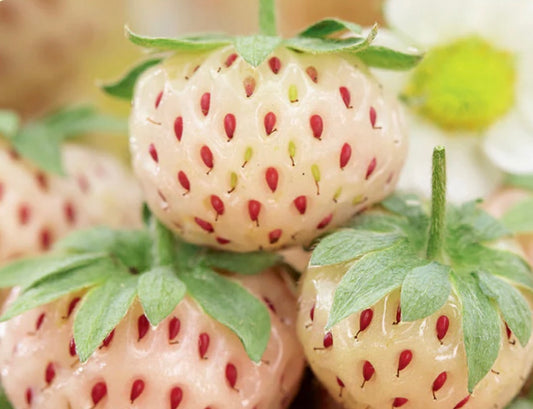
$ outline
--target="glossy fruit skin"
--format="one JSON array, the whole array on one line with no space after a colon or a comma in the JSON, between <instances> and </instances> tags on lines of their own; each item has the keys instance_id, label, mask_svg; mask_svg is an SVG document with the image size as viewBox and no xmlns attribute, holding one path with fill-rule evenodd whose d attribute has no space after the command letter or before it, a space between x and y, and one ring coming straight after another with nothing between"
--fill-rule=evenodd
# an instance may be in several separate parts
<instances>
[{"instance_id":1,"label":"glossy fruit skin","mask_svg":"<svg viewBox=\"0 0 533 409\"><path fill-rule=\"evenodd\" d=\"M392 192L405 157L406 143L401 116L396 103L385 96L379 85L357 60L349 61L337 56L319 57L295 53L285 49L278 50L255 70L240 57L231 60L235 52L230 46L208 54L175 56L145 72L137 82L130 122L133 165L142 185L150 208L164 224L190 242L236 251L272 250L289 246L308 243L317 236L343 223L358 212ZM351 93L349 102L341 91L345 87ZM213 196L225 206L213 206ZM309 68L313 68L318 76L311 75Z\"/></svg>"},{"instance_id":2,"label":"glossy fruit skin","mask_svg":"<svg viewBox=\"0 0 533 409\"><path fill-rule=\"evenodd\" d=\"M324 329L333 300L334 292L344 272L342 266L316 267L308 269L301 283L300 307L297 326L298 336L304 347L304 351L312 370L334 399L349 409L376 409L393 407L396 398L409 399L402 407L413 409L453 408L468 396L467 383L466 360L462 338L460 306L454 296L435 314L419 321L396 323L399 303L399 291L392 292L372 307L373 319L368 327L354 338L359 329L361 313L353 314L331 329L333 343L330 348L323 349ZM502 323L502 341L500 354L491 371L476 387L464 407L470 409L503 408L519 391L533 365L533 340L523 349L513 335L508 340L505 327ZM449 325L443 337L439 340L436 323L442 315L449 319ZM413 357L403 369L398 370L402 352L409 350ZM447 379L439 389L434 391L434 382L442 372L447 372ZM374 370L365 382L364 369L365 362L370 362ZM341 390L337 378L341 379L345 387ZM313 308L313 321L309 316Z\"/></svg>"},{"instance_id":3,"label":"glossy fruit skin","mask_svg":"<svg viewBox=\"0 0 533 409\"><path fill-rule=\"evenodd\" d=\"M252 409L256 407L270 409L286 408L297 392L304 367L304 358L295 334L296 298L285 283L286 276L278 269L236 279L259 298L266 297L276 311L270 310L272 323L271 338L261 362L253 363L247 356L241 343L234 333L202 312L197 303L187 296L170 315L155 328L150 326L146 331L138 332L143 312L139 303L135 302L126 316L116 328L110 342L95 352L85 364L80 364L76 356L71 356L72 322L75 313L66 319L65 314L75 294L22 315L0 325L0 333L5 333L0 348L2 383L15 409L27 409L26 390L32 390L32 408L47 409L67 408L67 401L71 409L86 409L94 406L92 392L97 383L106 383L106 394L95 407L99 409L135 408L140 409L167 408L203 408ZM51 361L55 365L55 377L50 384L46 385L45 370ZM200 334L209 334L209 345L200 352ZM44 312L44 320L37 331L36 323ZM176 327L176 319L181 322Z\"/></svg>"}]
</instances>

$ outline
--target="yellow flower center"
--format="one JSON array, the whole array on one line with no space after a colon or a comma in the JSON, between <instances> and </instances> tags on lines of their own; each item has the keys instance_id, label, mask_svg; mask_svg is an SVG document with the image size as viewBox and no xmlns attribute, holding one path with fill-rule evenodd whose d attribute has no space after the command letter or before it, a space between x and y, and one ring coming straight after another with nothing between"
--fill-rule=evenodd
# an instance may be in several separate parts
<instances>
[{"instance_id":1,"label":"yellow flower center","mask_svg":"<svg viewBox=\"0 0 533 409\"><path fill-rule=\"evenodd\" d=\"M496 48L478 36L470 36L446 45L434 48L427 53L425 58L414 71L404 93L407 102L422 115L428 118L444 129L478 131L488 127L505 114L513 105L515 97L515 62L513 54Z\"/></svg>"}]
</instances>

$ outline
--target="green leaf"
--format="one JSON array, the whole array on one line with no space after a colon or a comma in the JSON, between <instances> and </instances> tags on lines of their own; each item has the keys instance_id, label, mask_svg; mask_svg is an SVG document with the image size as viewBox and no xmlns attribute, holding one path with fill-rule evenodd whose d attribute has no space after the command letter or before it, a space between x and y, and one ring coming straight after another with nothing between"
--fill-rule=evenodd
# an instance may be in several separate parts
<instances>
[{"instance_id":1,"label":"green leaf","mask_svg":"<svg viewBox=\"0 0 533 409\"><path fill-rule=\"evenodd\" d=\"M7 110L0 110L0 135L8 138L12 138L18 131L20 126L20 119L18 115L15 111Z\"/></svg>"},{"instance_id":2,"label":"green leaf","mask_svg":"<svg viewBox=\"0 0 533 409\"><path fill-rule=\"evenodd\" d=\"M173 263L174 267L178 270L178 273L186 273L204 260L205 250L198 246L181 240L175 237L174 258Z\"/></svg>"},{"instance_id":3,"label":"green leaf","mask_svg":"<svg viewBox=\"0 0 533 409\"><path fill-rule=\"evenodd\" d=\"M528 190L533 191L533 174L528 174L518 175L508 174L505 180L505 184L507 185L525 189Z\"/></svg>"},{"instance_id":4,"label":"green leaf","mask_svg":"<svg viewBox=\"0 0 533 409\"><path fill-rule=\"evenodd\" d=\"M81 253L104 252L112 255L116 257L129 267L133 267L140 271L148 269L151 264L151 239L147 231L143 230L115 230L105 227L97 227L92 229L77 231L72 233L65 238L57 242L54 246L55 249L75 253Z\"/></svg>"},{"instance_id":5,"label":"green leaf","mask_svg":"<svg viewBox=\"0 0 533 409\"><path fill-rule=\"evenodd\" d=\"M124 318L136 295L137 287L137 278L134 276L122 275L107 281L104 285L91 289L82 302L74 320L74 337L76 345L76 350L79 356L80 362L85 362L99 346L105 338L119 323Z\"/></svg>"},{"instance_id":6,"label":"green leaf","mask_svg":"<svg viewBox=\"0 0 533 409\"><path fill-rule=\"evenodd\" d=\"M41 123L28 124L28 125L20 130L12 139L12 143L16 151L26 158L33 162L40 169L50 173L65 175L61 163L61 158L60 143L63 136Z\"/></svg>"},{"instance_id":7,"label":"green leaf","mask_svg":"<svg viewBox=\"0 0 533 409\"><path fill-rule=\"evenodd\" d=\"M496 301L504 319L508 326L518 339L521 345L525 347L529 340L531 335L532 326L531 321L531 312L528 303L519 291L507 282L490 274L483 272L479 272L478 275L480 286L485 295Z\"/></svg>"},{"instance_id":8,"label":"green leaf","mask_svg":"<svg viewBox=\"0 0 533 409\"><path fill-rule=\"evenodd\" d=\"M446 303L451 291L451 286L449 276L451 270L449 266L446 266L436 262L432 262L423 266L417 267L408 272L403 282L401 292L401 302L402 320L407 322L425 318L436 312Z\"/></svg>"},{"instance_id":9,"label":"green leaf","mask_svg":"<svg viewBox=\"0 0 533 409\"><path fill-rule=\"evenodd\" d=\"M266 306L239 284L231 281L205 267L198 266L187 273L181 275L182 280L186 283L188 291L204 310L209 315L232 330L240 339L249 357L255 362L259 362L267 346L270 336L270 316Z\"/></svg>"},{"instance_id":10,"label":"green leaf","mask_svg":"<svg viewBox=\"0 0 533 409\"><path fill-rule=\"evenodd\" d=\"M505 407L507 408L505 409L533 409L533 402L529 400L523 398L519 398L515 400L509 405Z\"/></svg>"},{"instance_id":11,"label":"green leaf","mask_svg":"<svg viewBox=\"0 0 533 409\"><path fill-rule=\"evenodd\" d=\"M6 396L0 384L0 409L13 409L13 408Z\"/></svg>"},{"instance_id":12,"label":"green leaf","mask_svg":"<svg viewBox=\"0 0 533 409\"><path fill-rule=\"evenodd\" d=\"M94 107L88 106L79 106L77 107L69 107L59 111L43 119L43 124L53 132L60 135L61 140L78 136L92 132L113 132L126 134L128 130L127 118L120 118L104 114L98 111Z\"/></svg>"},{"instance_id":13,"label":"green leaf","mask_svg":"<svg viewBox=\"0 0 533 409\"><path fill-rule=\"evenodd\" d=\"M516 233L528 233L533 232L533 198L527 198L510 208L502 217L502 221L505 226L511 230Z\"/></svg>"},{"instance_id":14,"label":"green leaf","mask_svg":"<svg viewBox=\"0 0 533 409\"><path fill-rule=\"evenodd\" d=\"M40 306L56 300L63 296L76 291L103 283L107 279L113 275L124 271L124 267L117 264L110 259L103 259L94 263L84 266L68 270L49 276L43 278L24 291L8 308L4 313L0 319L2 321L6 321L13 317Z\"/></svg>"},{"instance_id":15,"label":"green leaf","mask_svg":"<svg viewBox=\"0 0 533 409\"><path fill-rule=\"evenodd\" d=\"M61 273L65 271L86 266L107 257L106 253L91 253L87 254L77 254L73 255L57 254L47 255L33 258L21 259L5 266L0 269L0 288L4 288L16 286L27 288L37 281L51 275Z\"/></svg>"},{"instance_id":16,"label":"green leaf","mask_svg":"<svg viewBox=\"0 0 533 409\"><path fill-rule=\"evenodd\" d=\"M268 36L276 36L277 34L276 25L275 0L259 0L259 22L260 34Z\"/></svg>"},{"instance_id":17,"label":"green leaf","mask_svg":"<svg viewBox=\"0 0 533 409\"><path fill-rule=\"evenodd\" d=\"M138 64L132 68L121 78L117 82L101 85L102 90L108 94L122 99L131 100L133 96L135 84L138 78L148 69L162 62L164 58L152 58Z\"/></svg>"},{"instance_id":18,"label":"green leaf","mask_svg":"<svg viewBox=\"0 0 533 409\"><path fill-rule=\"evenodd\" d=\"M229 272L247 275L252 275L257 274L281 262L283 257L276 253L261 252L239 253L219 251L209 251L206 255L205 261L210 267L228 271Z\"/></svg>"},{"instance_id":19,"label":"green leaf","mask_svg":"<svg viewBox=\"0 0 533 409\"><path fill-rule=\"evenodd\" d=\"M231 44L232 40L231 36L213 34L192 36L177 38L169 38L142 36L134 33L126 26L126 34L128 38L132 43L146 48L150 48L165 51L207 51L222 47Z\"/></svg>"},{"instance_id":20,"label":"green leaf","mask_svg":"<svg viewBox=\"0 0 533 409\"><path fill-rule=\"evenodd\" d=\"M298 34L299 38L300 37L323 38L336 33L342 32L347 30L355 34L362 34L362 28L357 24L339 19L332 18L328 18L315 23L307 28L303 31Z\"/></svg>"},{"instance_id":21,"label":"green leaf","mask_svg":"<svg viewBox=\"0 0 533 409\"><path fill-rule=\"evenodd\" d=\"M408 272L415 267L424 263L402 243L387 249L366 255L352 265L342 279L336 290L326 329L329 329L345 318L352 314L360 311L373 305L392 291L400 287Z\"/></svg>"},{"instance_id":22,"label":"green leaf","mask_svg":"<svg viewBox=\"0 0 533 409\"><path fill-rule=\"evenodd\" d=\"M357 57L363 61L367 66L377 68L392 70L408 70L413 68L422 60L423 56L422 54L417 54L405 53L381 46L375 46L371 45L358 53Z\"/></svg>"},{"instance_id":23,"label":"green leaf","mask_svg":"<svg viewBox=\"0 0 533 409\"><path fill-rule=\"evenodd\" d=\"M381 250L392 246L402 239L401 235L394 233L382 233L369 231L350 229L344 229L327 236L321 240L313 252L310 261L310 266L320 266L336 264L356 259L370 252Z\"/></svg>"},{"instance_id":24,"label":"green leaf","mask_svg":"<svg viewBox=\"0 0 533 409\"><path fill-rule=\"evenodd\" d=\"M234 43L235 48L240 56L247 62L254 67L256 67L262 63L281 43L281 38L261 35L254 35L256 36L236 37Z\"/></svg>"},{"instance_id":25,"label":"green leaf","mask_svg":"<svg viewBox=\"0 0 533 409\"><path fill-rule=\"evenodd\" d=\"M168 317L185 295L186 291L185 285L176 275L172 268L168 267L158 267L140 275L138 283L138 291L139 298L148 319L153 326L157 326L161 321Z\"/></svg>"},{"instance_id":26,"label":"green leaf","mask_svg":"<svg viewBox=\"0 0 533 409\"><path fill-rule=\"evenodd\" d=\"M501 338L501 321L498 313L492 302L482 291L476 279L471 275L459 275L452 272L452 276L462 307L462 322L464 339L468 368L468 389L470 393L481 380L491 369L499 354Z\"/></svg>"},{"instance_id":27,"label":"green leaf","mask_svg":"<svg viewBox=\"0 0 533 409\"><path fill-rule=\"evenodd\" d=\"M363 213L355 217L348 223L346 227L356 228L359 229L385 233L386 232L402 232L405 227L405 219L397 215L380 212L371 210Z\"/></svg>"},{"instance_id":28,"label":"green leaf","mask_svg":"<svg viewBox=\"0 0 533 409\"><path fill-rule=\"evenodd\" d=\"M284 43L286 47L293 50L312 54L335 53L358 53L369 45L374 38L354 37L346 38L342 39L326 38L294 37L285 41Z\"/></svg>"}]
</instances>

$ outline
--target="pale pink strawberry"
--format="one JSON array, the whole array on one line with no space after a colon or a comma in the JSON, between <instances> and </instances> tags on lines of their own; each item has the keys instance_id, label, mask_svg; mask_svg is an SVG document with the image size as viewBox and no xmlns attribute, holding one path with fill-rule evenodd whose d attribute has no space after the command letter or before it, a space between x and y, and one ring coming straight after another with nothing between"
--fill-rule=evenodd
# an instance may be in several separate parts
<instances>
[{"instance_id":1,"label":"pale pink strawberry","mask_svg":"<svg viewBox=\"0 0 533 409\"><path fill-rule=\"evenodd\" d=\"M74 145L65 145L63 152L63 163L67 177L48 174L33 166L5 144L0 144L0 265L8 260L41 252L49 249L55 240L76 229L98 225L132 227L138 227L141 223L141 194L136 182L126 169L111 156Z\"/></svg>"},{"instance_id":2,"label":"pale pink strawberry","mask_svg":"<svg viewBox=\"0 0 533 409\"><path fill-rule=\"evenodd\" d=\"M343 223L356 213L392 192L405 156L406 142L397 105L385 96L380 86L357 60L333 55L317 57L280 48L256 68L251 67L230 46L207 54L179 54L146 71L138 80L130 123L131 140L134 168L142 184L150 208L164 224L191 242L237 251L272 249L309 242L318 235Z\"/></svg>"},{"instance_id":3,"label":"pale pink strawberry","mask_svg":"<svg viewBox=\"0 0 533 409\"><path fill-rule=\"evenodd\" d=\"M242 276L238 280L256 296L262 298L269 307L272 325L270 341L261 361L256 364L249 359L241 343L234 333L202 312L197 303L187 296L170 315L155 328L150 326L139 303L135 302L127 315L86 363L80 365L72 339L72 320L78 306L74 295L23 314L1 325L0 330L4 334L0 348L1 375L4 387L15 409L37 408L42 409L112 409L125 408L148 409L158 408L165 409L209 408L214 409L277 409L287 407L297 391L304 365L303 354L295 336L296 301L279 270L270 270L255 276Z\"/></svg>"},{"instance_id":4,"label":"pale pink strawberry","mask_svg":"<svg viewBox=\"0 0 533 409\"><path fill-rule=\"evenodd\" d=\"M370 308L360 313L354 314L327 332L324 329L332 303L334 291L342 277L341 268L310 268L303 280L298 326L298 334L303 345L306 356L315 374L336 401L351 409L378 409L385 408L426 409L430 408L471 409L503 408L519 391L533 365L533 340L524 349L512 334L503 327L500 353L490 373L476 386L474 393L470 396L466 387L467 383L466 358L462 338L460 306L453 295L443 308L428 318L412 322L398 322L401 314L399 307L400 291L395 291Z\"/></svg>"}]
</instances>

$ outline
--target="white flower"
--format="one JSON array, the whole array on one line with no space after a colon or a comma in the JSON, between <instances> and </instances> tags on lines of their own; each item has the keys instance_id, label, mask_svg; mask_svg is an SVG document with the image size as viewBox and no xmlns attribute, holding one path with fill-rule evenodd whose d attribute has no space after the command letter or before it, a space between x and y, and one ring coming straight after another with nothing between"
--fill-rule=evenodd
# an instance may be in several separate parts
<instances>
[{"instance_id":1,"label":"white flower","mask_svg":"<svg viewBox=\"0 0 533 409\"><path fill-rule=\"evenodd\" d=\"M416 69L405 73L377 72L378 77L405 99L410 138L410 153L399 184L399 189L429 195L431 152L435 145L443 145L447 148L448 168L448 195L450 200L459 202L485 196L501 183L503 173L526 174L533 173L533 0L387 0L384 9L386 19L390 28L405 41L426 52L426 58ZM377 40L390 46L389 36L384 30Z\"/></svg>"}]
</instances>

